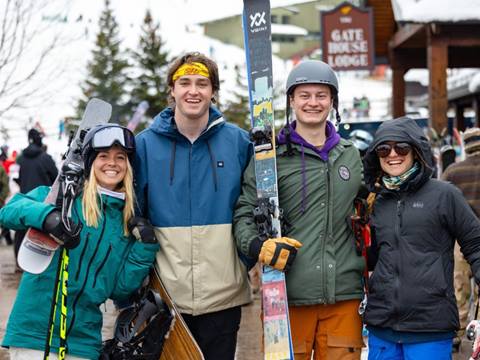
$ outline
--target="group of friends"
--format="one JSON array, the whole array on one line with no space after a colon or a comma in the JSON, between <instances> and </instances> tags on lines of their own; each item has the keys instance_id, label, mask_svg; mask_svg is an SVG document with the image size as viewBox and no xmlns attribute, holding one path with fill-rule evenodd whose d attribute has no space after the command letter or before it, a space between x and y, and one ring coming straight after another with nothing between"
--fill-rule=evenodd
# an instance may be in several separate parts
<instances>
[{"instance_id":1,"label":"group of friends","mask_svg":"<svg viewBox=\"0 0 480 360\"><path fill-rule=\"evenodd\" d=\"M44 186L14 196L0 211L0 225L16 230L35 228L51 234L71 250L68 304L67 359L98 359L102 345L102 314L99 306L108 299L123 301L139 288L154 263L206 359L234 359L242 307L252 301L246 267L256 261L285 272L292 337L295 359L360 359L363 344L362 325L367 324L369 359L450 359L452 343L459 325L453 280L455 243L459 245L476 281L480 281L480 222L457 186L431 177L434 166L428 140L413 119L403 118L383 121L362 159L352 142L340 137L329 117L332 112L339 122L339 83L333 70L321 61L305 60L292 69L287 80L287 122L276 137L279 202L289 226L281 238L260 238L252 213L257 204L253 148L247 132L228 122L215 105L220 85L217 63L200 53L187 53L172 62L168 72L169 106L154 118L153 123L135 137L128 129L116 124L101 125L88 131L82 150L86 179L74 206L71 220L82 225L79 239L74 239L59 219L57 208L43 202L50 188ZM2 345L9 348L11 360L42 359L58 253L41 275L24 272ZM355 199L366 187L370 200L371 245L368 249L368 300L363 317L358 311L365 292L365 259L357 253L355 236L350 224ZM58 351L58 327L54 330L52 351Z\"/></svg>"}]
</instances>

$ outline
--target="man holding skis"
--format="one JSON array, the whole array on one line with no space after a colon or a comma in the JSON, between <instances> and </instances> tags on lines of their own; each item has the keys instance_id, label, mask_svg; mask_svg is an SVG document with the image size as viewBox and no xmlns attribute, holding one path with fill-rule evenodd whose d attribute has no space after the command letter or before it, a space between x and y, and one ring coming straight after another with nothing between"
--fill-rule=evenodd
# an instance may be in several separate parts
<instances>
[{"instance_id":1,"label":"man holding skis","mask_svg":"<svg viewBox=\"0 0 480 360\"><path fill-rule=\"evenodd\" d=\"M274 268L286 272L286 280L293 345L296 359L310 359L313 351L315 359L343 360L360 359L362 340L362 322L357 310L363 295L361 278L365 263L361 256L357 256L354 245L354 236L346 220L354 212L353 201L361 185L361 162L358 151L351 142L340 138L333 125L327 118L333 107L339 122L338 105L338 81L332 69L324 62L308 60L299 64L289 74L287 82L287 125L280 131L277 141L277 163L279 203L288 227L282 231L283 238L264 239L259 236L253 218L253 210L257 205L253 158L244 175L242 190L234 215L234 233L241 252ZM290 122L291 108L294 112L296 121Z\"/></svg>"},{"instance_id":2,"label":"man holding skis","mask_svg":"<svg viewBox=\"0 0 480 360\"><path fill-rule=\"evenodd\" d=\"M241 178L252 153L248 135L245 131L225 121L218 109L213 106L219 90L218 68L215 62L200 53L188 53L172 62L166 78L170 88L169 106L156 116L152 125L137 136L136 191L141 212L148 216L155 228L161 247L157 255L157 265L162 281L181 312L188 326L199 345L206 359L234 359L237 335L241 314L240 306L250 302L250 293L245 266L239 259L232 231L233 210L241 189Z\"/></svg>"}]
</instances>

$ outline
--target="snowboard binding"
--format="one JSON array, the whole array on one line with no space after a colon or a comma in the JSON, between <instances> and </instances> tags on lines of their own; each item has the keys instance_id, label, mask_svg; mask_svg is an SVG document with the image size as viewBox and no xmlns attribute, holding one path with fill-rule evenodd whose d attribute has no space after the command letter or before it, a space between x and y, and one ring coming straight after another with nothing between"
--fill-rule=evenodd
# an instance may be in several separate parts
<instances>
[{"instance_id":1,"label":"snowboard binding","mask_svg":"<svg viewBox=\"0 0 480 360\"><path fill-rule=\"evenodd\" d=\"M120 313L116 321L114 338L104 342L100 360L158 360L162 352L164 343L170 331L173 327L173 315L158 293L150 289L141 300L126 308Z\"/></svg>"}]
</instances>

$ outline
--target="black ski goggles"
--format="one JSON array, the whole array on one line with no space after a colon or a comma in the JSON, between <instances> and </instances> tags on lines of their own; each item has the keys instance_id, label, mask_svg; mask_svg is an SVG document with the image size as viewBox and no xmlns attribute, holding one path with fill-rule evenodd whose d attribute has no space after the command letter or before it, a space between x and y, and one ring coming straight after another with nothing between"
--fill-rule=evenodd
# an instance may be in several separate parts
<instances>
[{"instance_id":1,"label":"black ski goggles","mask_svg":"<svg viewBox=\"0 0 480 360\"><path fill-rule=\"evenodd\" d=\"M114 126L106 127L97 131L94 135L91 142L92 148L96 150L101 149L108 148L116 144L124 148L126 152L131 152L135 150L135 138L133 134L129 129L122 127Z\"/></svg>"},{"instance_id":2,"label":"black ski goggles","mask_svg":"<svg viewBox=\"0 0 480 360\"><path fill-rule=\"evenodd\" d=\"M388 157L391 152L393 148L397 154L401 156L405 156L409 154L412 149L411 145L405 142L398 142L400 143L388 144L390 143L385 143L378 145L375 149L375 151L378 157L383 158Z\"/></svg>"}]
</instances>

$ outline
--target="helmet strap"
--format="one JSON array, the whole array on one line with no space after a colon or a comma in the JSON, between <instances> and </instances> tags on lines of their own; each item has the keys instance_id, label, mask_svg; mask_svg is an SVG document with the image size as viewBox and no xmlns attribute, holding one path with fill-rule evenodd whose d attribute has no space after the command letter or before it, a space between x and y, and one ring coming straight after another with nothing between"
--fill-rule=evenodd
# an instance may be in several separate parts
<instances>
[{"instance_id":1,"label":"helmet strap","mask_svg":"<svg viewBox=\"0 0 480 360\"><path fill-rule=\"evenodd\" d=\"M290 128L290 115L291 111L290 104L290 95L287 94L286 111L286 125L284 129L284 134L285 132L287 150L286 152L287 156L291 156L293 155L293 151L291 143L291 138L290 133L291 135Z\"/></svg>"},{"instance_id":2,"label":"helmet strap","mask_svg":"<svg viewBox=\"0 0 480 360\"><path fill-rule=\"evenodd\" d=\"M333 102L333 107L335 111L336 120L336 124L334 125L338 126L339 125L341 121L341 117L338 108L338 95L335 95Z\"/></svg>"}]
</instances>

